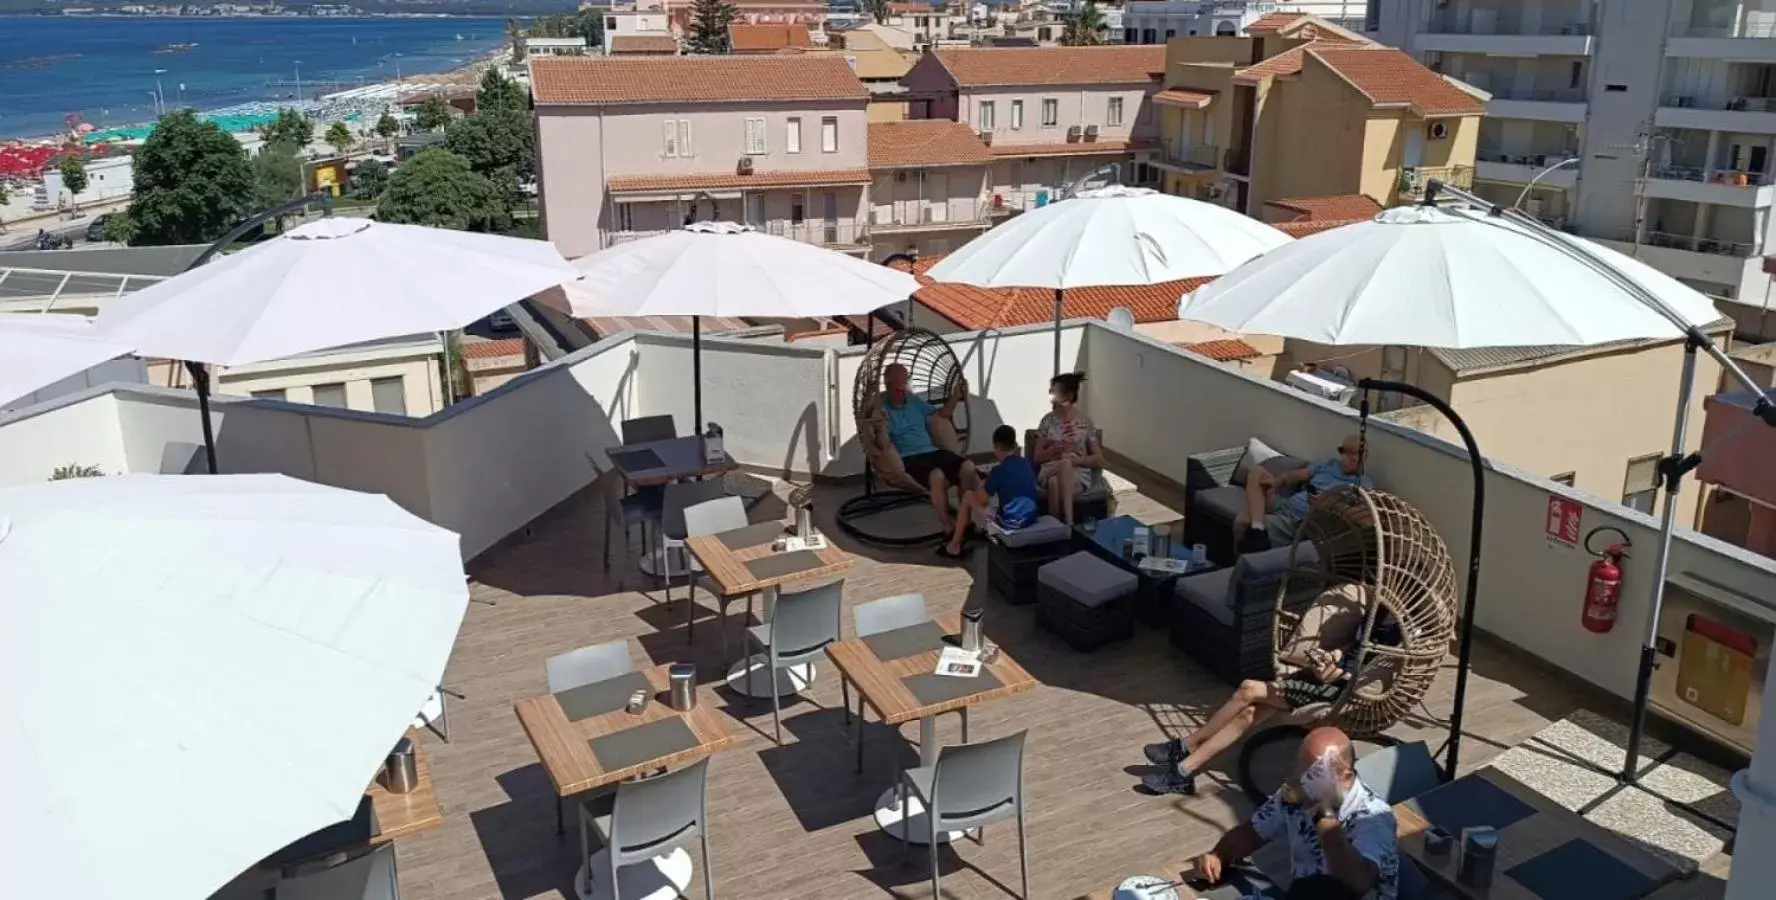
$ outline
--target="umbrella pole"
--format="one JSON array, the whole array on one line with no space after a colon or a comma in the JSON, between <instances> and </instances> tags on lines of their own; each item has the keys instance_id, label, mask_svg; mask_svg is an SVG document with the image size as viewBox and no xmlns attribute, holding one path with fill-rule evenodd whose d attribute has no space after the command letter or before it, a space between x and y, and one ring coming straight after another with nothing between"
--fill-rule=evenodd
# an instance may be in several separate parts
<instances>
[{"instance_id":1,"label":"umbrella pole","mask_svg":"<svg viewBox=\"0 0 1776 900\"><path fill-rule=\"evenodd\" d=\"M1061 327L1063 311L1064 289L1056 288L1054 292L1053 360L1053 375L1058 376L1061 372Z\"/></svg>"},{"instance_id":2,"label":"umbrella pole","mask_svg":"<svg viewBox=\"0 0 1776 900\"><path fill-rule=\"evenodd\" d=\"M693 434L701 434L704 426L703 421L701 386L701 353L700 316L692 316L693 330L692 334L693 342L693 379L694 411Z\"/></svg>"},{"instance_id":3,"label":"umbrella pole","mask_svg":"<svg viewBox=\"0 0 1776 900\"><path fill-rule=\"evenodd\" d=\"M1464 706L1470 663L1481 559L1485 499L1484 465L1474 437L1463 419L1441 399L1409 383L1364 378L1357 383L1360 390L1390 391L1414 397L1434 408L1452 423L1458 432L1468 453L1473 477L1469 564L1458 646L1458 663L1444 771L1445 781L1454 780L1458 767Z\"/></svg>"},{"instance_id":4,"label":"umbrella pole","mask_svg":"<svg viewBox=\"0 0 1776 900\"><path fill-rule=\"evenodd\" d=\"M209 399L210 389L207 367L202 363L187 361L185 364L192 377L199 404L201 428L209 474L218 474L218 469Z\"/></svg>"}]
</instances>

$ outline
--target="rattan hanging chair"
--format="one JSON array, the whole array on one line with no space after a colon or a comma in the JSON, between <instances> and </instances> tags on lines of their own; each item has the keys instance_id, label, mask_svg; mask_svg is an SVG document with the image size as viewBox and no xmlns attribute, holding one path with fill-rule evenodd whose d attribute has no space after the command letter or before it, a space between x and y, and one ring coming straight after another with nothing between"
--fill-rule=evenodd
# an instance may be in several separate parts
<instances>
[{"instance_id":1,"label":"rattan hanging chair","mask_svg":"<svg viewBox=\"0 0 1776 900\"><path fill-rule=\"evenodd\" d=\"M838 523L850 534L873 543L901 546L932 542L942 535L936 529L917 533L889 533L871 526L870 520L892 509L928 502L928 488L910 477L886 437L885 415L882 409L884 375L889 366L899 363L909 371L908 390L938 408L946 404L963 377L961 365L943 337L922 328L905 328L875 341L863 356L853 384L853 412L856 420L858 441L865 459L864 493L845 502L838 510ZM927 422L934 444L965 456L968 434L967 404L965 398L949 421L935 415Z\"/></svg>"}]
</instances>

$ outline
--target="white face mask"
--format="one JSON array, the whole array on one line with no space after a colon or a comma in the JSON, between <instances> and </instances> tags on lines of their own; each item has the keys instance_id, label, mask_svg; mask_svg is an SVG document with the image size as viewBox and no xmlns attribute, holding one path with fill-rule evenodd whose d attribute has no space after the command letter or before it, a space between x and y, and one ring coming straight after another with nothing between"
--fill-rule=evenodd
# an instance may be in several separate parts
<instances>
[{"instance_id":1,"label":"white face mask","mask_svg":"<svg viewBox=\"0 0 1776 900\"><path fill-rule=\"evenodd\" d=\"M1336 749L1328 747L1315 762L1311 764L1301 776L1300 783L1303 791L1307 797L1317 803L1323 802L1328 798L1336 796L1338 789L1337 781L1338 777L1335 771Z\"/></svg>"}]
</instances>

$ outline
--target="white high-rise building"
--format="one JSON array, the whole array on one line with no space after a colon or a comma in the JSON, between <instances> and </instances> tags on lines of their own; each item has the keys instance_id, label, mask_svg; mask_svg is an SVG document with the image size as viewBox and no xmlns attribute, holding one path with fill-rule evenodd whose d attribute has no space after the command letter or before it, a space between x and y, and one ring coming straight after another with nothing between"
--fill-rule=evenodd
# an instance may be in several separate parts
<instances>
[{"instance_id":1,"label":"white high-rise building","mask_svg":"<svg viewBox=\"0 0 1776 900\"><path fill-rule=\"evenodd\" d=\"M1535 181L1522 205L1549 222L1630 253L1710 294L1761 304L1770 288L1763 257L1776 254L1776 185L1776 0L1370 0L1365 30L1374 39L1409 51L1428 66L1492 93L1481 135L1475 177L1476 193L1511 204Z\"/></svg>"},{"instance_id":2,"label":"white high-rise building","mask_svg":"<svg viewBox=\"0 0 1776 900\"><path fill-rule=\"evenodd\" d=\"M1310 14L1354 31L1362 30L1367 4L1366 0L1131 0L1123 5L1122 42L1132 44L1160 44L1173 37L1231 35L1243 34L1246 27L1263 16L1275 13L1293 13Z\"/></svg>"}]
</instances>

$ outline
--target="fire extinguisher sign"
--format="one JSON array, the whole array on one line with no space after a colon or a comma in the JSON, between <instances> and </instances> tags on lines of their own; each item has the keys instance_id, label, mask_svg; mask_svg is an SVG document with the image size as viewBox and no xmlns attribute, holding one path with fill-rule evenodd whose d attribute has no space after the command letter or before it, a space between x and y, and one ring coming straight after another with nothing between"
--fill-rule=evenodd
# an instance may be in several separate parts
<instances>
[{"instance_id":1,"label":"fire extinguisher sign","mask_svg":"<svg viewBox=\"0 0 1776 900\"><path fill-rule=\"evenodd\" d=\"M1576 548L1581 538L1583 507L1577 500L1550 494L1548 501L1545 526L1546 538L1550 545L1558 544L1570 548Z\"/></svg>"}]
</instances>

